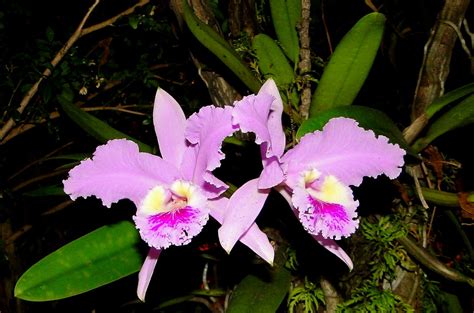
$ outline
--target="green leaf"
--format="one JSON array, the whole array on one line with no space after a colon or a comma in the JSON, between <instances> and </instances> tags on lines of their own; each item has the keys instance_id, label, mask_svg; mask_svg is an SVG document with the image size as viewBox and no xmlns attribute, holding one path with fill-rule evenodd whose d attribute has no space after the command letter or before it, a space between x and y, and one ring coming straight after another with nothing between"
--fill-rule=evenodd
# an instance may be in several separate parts
<instances>
[{"instance_id":1,"label":"green leaf","mask_svg":"<svg viewBox=\"0 0 474 313\"><path fill-rule=\"evenodd\" d=\"M23 193L24 196L34 197L53 196L64 196L65 194L64 190L62 185L48 185L50 186L46 186L42 187L26 192Z\"/></svg>"},{"instance_id":2,"label":"green leaf","mask_svg":"<svg viewBox=\"0 0 474 313\"><path fill-rule=\"evenodd\" d=\"M116 139L125 138L133 141L138 144L140 151L152 153L153 149L149 146L119 131L92 115L82 110L71 102L66 99L59 97L59 101L65 113L79 126L88 133L99 141L104 143L111 139Z\"/></svg>"},{"instance_id":3,"label":"green leaf","mask_svg":"<svg viewBox=\"0 0 474 313\"><path fill-rule=\"evenodd\" d=\"M47 158L47 160L65 160L80 161L88 157L90 157L90 154L82 153L77 153L75 154L68 154L53 156Z\"/></svg>"},{"instance_id":4,"label":"green leaf","mask_svg":"<svg viewBox=\"0 0 474 313\"><path fill-rule=\"evenodd\" d=\"M243 279L236 288L229 303L227 313L248 313L250 307L252 312L267 313L275 313L288 292L291 279L291 274L283 265L287 257L281 251L286 249L281 246L276 254L275 266L267 271L259 271L259 274L264 274L258 276L250 274Z\"/></svg>"},{"instance_id":5,"label":"green leaf","mask_svg":"<svg viewBox=\"0 0 474 313\"><path fill-rule=\"evenodd\" d=\"M49 42L52 42L54 39L55 34L53 29L52 28L48 26L46 29L46 37Z\"/></svg>"},{"instance_id":6,"label":"green leaf","mask_svg":"<svg viewBox=\"0 0 474 313\"><path fill-rule=\"evenodd\" d=\"M446 106L470 94L474 92L474 83L470 83L451 91L436 99L430 104L426 110L427 117L430 118L435 114Z\"/></svg>"},{"instance_id":7,"label":"green leaf","mask_svg":"<svg viewBox=\"0 0 474 313\"><path fill-rule=\"evenodd\" d=\"M140 241L137 230L133 224L127 221L102 227L62 247L44 258L35 264L22 275L16 284L14 292L17 298L32 301L47 301L61 299L80 294L110 283L138 271L142 265L143 259L136 246Z\"/></svg>"},{"instance_id":8,"label":"green leaf","mask_svg":"<svg viewBox=\"0 0 474 313\"><path fill-rule=\"evenodd\" d=\"M281 267L280 269L272 273L270 280L266 281L254 275L249 275L245 277L237 287L229 304L227 313L247 313L251 307L253 312L266 313L272 313L276 312L288 291L291 278L289 271Z\"/></svg>"},{"instance_id":9,"label":"green leaf","mask_svg":"<svg viewBox=\"0 0 474 313\"><path fill-rule=\"evenodd\" d=\"M272 19L275 30L278 40L283 48L283 50L290 60L295 64L298 62L299 54L299 38L297 32L297 26L301 18L301 0L269 0Z\"/></svg>"},{"instance_id":10,"label":"green leaf","mask_svg":"<svg viewBox=\"0 0 474 313\"><path fill-rule=\"evenodd\" d=\"M252 92L257 92L262 85L259 81L228 42L223 38L212 28L199 20L194 14L191 8L186 0L182 1L184 10L183 14L185 22L190 30L199 42L209 50L227 66Z\"/></svg>"},{"instance_id":11,"label":"green leaf","mask_svg":"<svg viewBox=\"0 0 474 313\"><path fill-rule=\"evenodd\" d=\"M367 77L371 68L381 42L385 23L385 18L383 14L374 12L367 15L360 19L356 24L343 38L336 48L329 62L325 68L317 88L313 96L310 111L310 117L314 117L320 112L330 108L351 104L359 92Z\"/></svg>"},{"instance_id":12,"label":"green leaf","mask_svg":"<svg viewBox=\"0 0 474 313\"><path fill-rule=\"evenodd\" d=\"M138 27L139 21L140 21L138 16L134 15L130 16L128 20L129 24L130 25L132 29L136 30Z\"/></svg>"},{"instance_id":13,"label":"green leaf","mask_svg":"<svg viewBox=\"0 0 474 313\"><path fill-rule=\"evenodd\" d=\"M294 72L283 52L273 39L265 34L260 34L255 36L252 42L253 49L254 49L259 62L259 67L262 73L266 78L270 77L274 78L276 85L281 88L287 88L294 82Z\"/></svg>"},{"instance_id":14,"label":"green leaf","mask_svg":"<svg viewBox=\"0 0 474 313\"><path fill-rule=\"evenodd\" d=\"M393 143L399 144L401 148L405 149L409 153L416 155L409 145L405 141L402 133L391 119L383 112L375 109L363 106L342 106L340 107L335 107L322 112L315 117L313 117L303 122L298 130L296 135L298 139L308 133L318 130L322 130L323 126L332 118L337 117L345 117L352 118L358 121L360 126L365 129L369 129L373 130L375 134L386 136Z\"/></svg>"},{"instance_id":15,"label":"green leaf","mask_svg":"<svg viewBox=\"0 0 474 313\"><path fill-rule=\"evenodd\" d=\"M443 291L441 291L442 306L443 312L457 313L461 313L465 312L465 311L462 306L457 295Z\"/></svg>"},{"instance_id":16,"label":"green leaf","mask_svg":"<svg viewBox=\"0 0 474 313\"><path fill-rule=\"evenodd\" d=\"M434 204L449 207L460 207L460 202L458 194L456 193L447 192L423 187L421 187L421 191L425 200ZM474 204L474 192L467 195L466 201Z\"/></svg>"},{"instance_id":17,"label":"green leaf","mask_svg":"<svg viewBox=\"0 0 474 313\"><path fill-rule=\"evenodd\" d=\"M418 139L413 145L413 149L416 151L420 151L423 149L434 140L440 136L454 129L465 126L474 122L474 95L471 95L465 99L434 121L428 129L424 137Z\"/></svg>"}]
</instances>

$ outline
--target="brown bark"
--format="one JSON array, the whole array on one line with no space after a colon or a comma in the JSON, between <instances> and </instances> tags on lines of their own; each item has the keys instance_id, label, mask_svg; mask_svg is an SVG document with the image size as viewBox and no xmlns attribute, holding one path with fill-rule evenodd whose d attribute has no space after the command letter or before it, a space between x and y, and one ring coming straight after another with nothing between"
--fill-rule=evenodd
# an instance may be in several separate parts
<instances>
[{"instance_id":1,"label":"brown bark","mask_svg":"<svg viewBox=\"0 0 474 313\"><path fill-rule=\"evenodd\" d=\"M436 22L431 31L431 34L425 46L424 58L420 71L414 99L412 104L411 117L412 123L404 132L405 137L408 142L412 142L428 122L425 112L426 109L433 101L444 93L444 85L449 73L452 51L458 38L459 28L464 18L465 13L471 0L446 0Z\"/></svg>"},{"instance_id":2,"label":"brown bark","mask_svg":"<svg viewBox=\"0 0 474 313\"><path fill-rule=\"evenodd\" d=\"M255 0L230 0L228 5L229 25L232 37L236 38L240 36L244 33L251 37L255 34L257 26L255 19L256 15L255 6Z\"/></svg>"},{"instance_id":3,"label":"brown bark","mask_svg":"<svg viewBox=\"0 0 474 313\"><path fill-rule=\"evenodd\" d=\"M200 60L191 52L191 56L201 78L206 85L207 86L212 103L218 106L230 105L236 100L241 98L240 94L218 73L214 71ZM212 27L218 32L222 33L211 10L205 0L191 0L190 3L197 17L202 21ZM182 19L183 10L181 0L171 0L170 5L175 14L180 25L180 27L183 27L183 17Z\"/></svg>"},{"instance_id":4,"label":"brown bark","mask_svg":"<svg viewBox=\"0 0 474 313\"><path fill-rule=\"evenodd\" d=\"M300 24L298 28L300 44L300 60L298 65L300 74L305 77L301 97L300 114L303 120L307 119L309 115L309 110L311 102L311 82L306 76L311 70L311 62L310 39L309 32L310 16L310 12L311 0L301 0L302 13L301 18Z\"/></svg>"}]
</instances>

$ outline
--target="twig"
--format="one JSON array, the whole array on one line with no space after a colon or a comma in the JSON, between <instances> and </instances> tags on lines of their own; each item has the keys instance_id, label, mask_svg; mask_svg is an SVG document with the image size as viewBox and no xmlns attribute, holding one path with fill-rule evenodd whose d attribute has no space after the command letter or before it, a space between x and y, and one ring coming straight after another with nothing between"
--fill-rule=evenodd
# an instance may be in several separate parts
<instances>
[{"instance_id":1,"label":"twig","mask_svg":"<svg viewBox=\"0 0 474 313\"><path fill-rule=\"evenodd\" d=\"M333 53L333 49L330 35L326 20L325 14L324 1L325 0L321 0L321 17L328 44L328 48L331 55Z\"/></svg>"},{"instance_id":2,"label":"twig","mask_svg":"<svg viewBox=\"0 0 474 313\"><path fill-rule=\"evenodd\" d=\"M14 192L19 190L27 186L39 181L62 174L68 171L70 169L59 169L61 170L57 170L50 173L38 176L25 181L13 187L12 190Z\"/></svg>"},{"instance_id":3,"label":"twig","mask_svg":"<svg viewBox=\"0 0 474 313\"><path fill-rule=\"evenodd\" d=\"M5 241L5 245L7 246L13 243L19 238L23 235L30 230L31 230L32 226L31 224L26 224L9 236Z\"/></svg>"},{"instance_id":4,"label":"twig","mask_svg":"<svg viewBox=\"0 0 474 313\"><path fill-rule=\"evenodd\" d=\"M34 165L35 165L44 161L48 158L52 156L65 148L72 144L74 142L68 142L60 147L53 150L42 157L28 164L19 170L9 177L8 178L7 180L11 180L28 169Z\"/></svg>"},{"instance_id":5,"label":"twig","mask_svg":"<svg viewBox=\"0 0 474 313\"><path fill-rule=\"evenodd\" d=\"M469 25L467 21L467 19L464 19L463 21L463 25L466 32L469 35L471 43L471 47L474 47L474 33L470 31Z\"/></svg>"},{"instance_id":6,"label":"twig","mask_svg":"<svg viewBox=\"0 0 474 313\"><path fill-rule=\"evenodd\" d=\"M321 278L320 281L321 288L323 291L326 304L326 312L328 313L332 313L336 312L336 309L339 304L342 303L342 299L338 292L335 288L330 281L324 278Z\"/></svg>"},{"instance_id":7,"label":"twig","mask_svg":"<svg viewBox=\"0 0 474 313\"><path fill-rule=\"evenodd\" d=\"M115 16L109 19L91 26L86 28L82 30L80 35L81 37L93 32L104 28L111 25L116 22L116 21L122 17L130 14L133 13L136 8L141 7L149 3L151 1L149 0L140 0L138 3L122 12Z\"/></svg>"},{"instance_id":8,"label":"twig","mask_svg":"<svg viewBox=\"0 0 474 313\"><path fill-rule=\"evenodd\" d=\"M309 32L310 16L310 12L311 0L301 0L302 10L301 22L300 23L298 29L300 41L300 60L298 65L300 74L304 77L303 81L303 85L301 97L300 114L303 119L307 119L309 114L309 110L311 102L311 82L307 75L311 70L310 41Z\"/></svg>"},{"instance_id":9,"label":"twig","mask_svg":"<svg viewBox=\"0 0 474 313\"><path fill-rule=\"evenodd\" d=\"M4 144L6 143L15 137L35 127L37 123L42 123L46 122L46 119L42 119L34 123L25 123L13 128L4 139L0 141L0 144ZM105 85L101 91L107 91L113 88L122 83L122 81L118 80L111 80ZM50 120L58 117L60 113L56 112L52 112L49 117ZM92 94L87 97L87 101L91 100L101 93L97 92ZM77 104L80 106L83 103L79 101Z\"/></svg>"},{"instance_id":10,"label":"twig","mask_svg":"<svg viewBox=\"0 0 474 313\"><path fill-rule=\"evenodd\" d=\"M33 128L38 125L46 122L46 121L55 119L60 117L60 113L57 111L51 113L47 119L42 119L33 123L24 124L20 125L12 130L4 139L3 144L7 142L17 136ZM140 112L126 109L126 107L136 107L136 105L127 105L125 106L119 106L113 107L105 106L95 107L81 108L85 111L99 111L104 110L117 111L135 115L144 116L147 114Z\"/></svg>"},{"instance_id":11,"label":"twig","mask_svg":"<svg viewBox=\"0 0 474 313\"><path fill-rule=\"evenodd\" d=\"M52 69L57 66L57 65L66 54L76 41L80 38L83 27L86 22L95 8L99 4L100 0L95 0L94 4L90 7L75 31L65 44L59 51L55 56L51 62L51 68L46 68L38 80L30 89L25 95L22 100L17 110L21 115L30 101L37 92L39 86L44 79L49 77L52 73ZM0 131L0 140L1 142L8 132L12 129L15 124L14 118L10 118L3 126Z\"/></svg>"},{"instance_id":12,"label":"twig","mask_svg":"<svg viewBox=\"0 0 474 313\"><path fill-rule=\"evenodd\" d=\"M69 199L65 201L64 201L57 205L49 209L41 214L41 216L46 216L51 215L60 211L64 209L74 203L74 201L70 199Z\"/></svg>"},{"instance_id":13,"label":"twig","mask_svg":"<svg viewBox=\"0 0 474 313\"><path fill-rule=\"evenodd\" d=\"M365 0L365 4L372 10L375 12L378 12L379 11L377 7L373 4L372 0Z\"/></svg>"},{"instance_id":14,"label":"twig","mask_svg":"<svg viewBox=\"0 0 474 313\"><path fill-rule=\"evenodd\" d=\"M22 236L33 228L33 224L26 224L16 231L9 237L5 240L5 245L9 245L12 244ZM66 208L72 204L74 203L74 201L70 199L68 199L42 213L41 216L47 216L58 212Z\"/></svg>"},{"instance_id":15,"label":"twig","mask_svg":"<svg viewBox=\"0 0 474 313\"><path fill-rule=\"evenodd\" d=\"M83 36L111 25L120 18L133 13L136 8L148 4L151 0L140 0L138 3L124 11L109 19L86 28L83 28L86 22L95 8L99 4L100 0L95 0L94 4L90 7L78 27L66 43L59 51L51 62L51 67L46 69L38 80L24 96L17 110L21 115L28 104L37 92L39 86L43 80L51 75L52 71L67 53L77 40ZM2 127L0 131L0 144L4 144L4 139L16 123L11 117Z\"/></svg>"}]
</instances>

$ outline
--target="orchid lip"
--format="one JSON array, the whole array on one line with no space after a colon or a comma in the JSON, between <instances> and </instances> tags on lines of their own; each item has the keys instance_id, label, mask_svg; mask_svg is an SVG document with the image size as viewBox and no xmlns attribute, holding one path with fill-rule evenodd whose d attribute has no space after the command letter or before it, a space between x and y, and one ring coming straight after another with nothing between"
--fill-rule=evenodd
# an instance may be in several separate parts
<instances>
[{"instance_id":1,"label":"orchid lip","mask_svg":"<svg viewBox=\"0 0 474 313\"><path fill-rule=\"evenodd\" d=\"M354 232L358 225L356 210L358 203L352 199L352 192L350 188L342 183L334 175L323 175L316 169L310 169L305 171L301 175L301 181L294 191L292 199L299 212L300 221L308 232L314 235L320 234L325 238L334 238L338 239L348 236Z\"/></svg>"},{"instance_id":2,"label":"orchid lip","mask_svg":"<svg viewBox=\"0 0 474 313\"><path fill-rule=\"evenodd\" d=\"M143 240L147 242L151 247L158 249L166 248L171 245L183 245L189 243L193 237L199 233L207 222L209 217L209 210L207 206L207 200L203 195L200 189L191 182L182 180L176 180L169 186L156 186L149 191L138 210L134 219L137 227Z\"/></svg>"}]
</instances>

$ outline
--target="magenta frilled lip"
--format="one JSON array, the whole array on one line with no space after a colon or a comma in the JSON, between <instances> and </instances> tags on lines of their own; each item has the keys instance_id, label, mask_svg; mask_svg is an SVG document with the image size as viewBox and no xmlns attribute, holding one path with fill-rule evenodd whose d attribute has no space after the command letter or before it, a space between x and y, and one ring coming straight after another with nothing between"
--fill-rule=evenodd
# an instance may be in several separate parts
<instances>
[{"instance_id":1,"label":"magenta frilled lip","mask_svg":"<svg viewBox=\"0 0 474 313\"><path fill-rule=\"evenodd\" d=\"M192 183L181 180L176 180L168 189L162 186L158 186L149 191L149 192L138 208L137 213L134 219L141 236L152 248L159 249L167 248L171 245L179 246L189 243L193 237L200 233L203 227L208 220L210 211L207 205L207 200L200 189Z\"/></svg>"}]
</instances>

